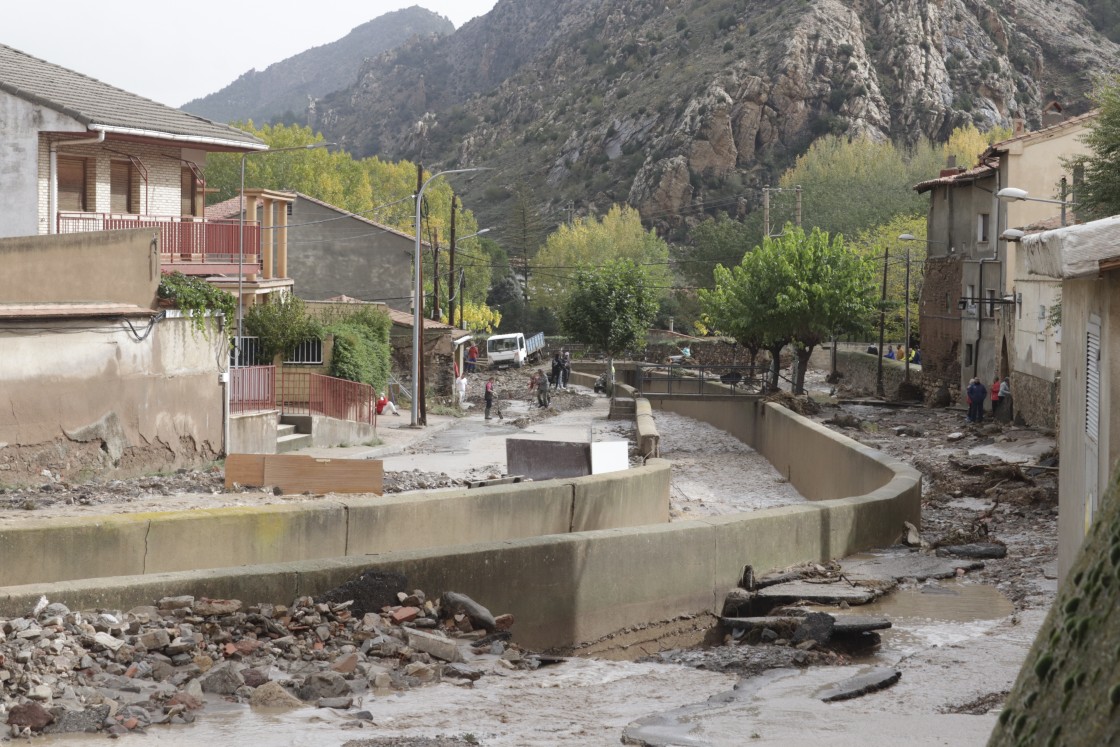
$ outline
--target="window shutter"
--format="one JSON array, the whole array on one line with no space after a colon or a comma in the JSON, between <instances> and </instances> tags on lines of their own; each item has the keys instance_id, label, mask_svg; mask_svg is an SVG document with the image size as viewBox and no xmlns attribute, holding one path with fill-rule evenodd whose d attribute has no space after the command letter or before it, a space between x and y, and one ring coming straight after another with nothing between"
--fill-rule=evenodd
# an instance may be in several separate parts
<instances>
[{"instance_id":1,"label":"window shutter","mask_svg":"<svg viewBox=\"0 0 1120 747\"><path fill-rule=\"evenodd\" d=\"M1089 322L1086 340L1086 413L1085 426L1086 434L1094 443L1098 441L1099 436L1100 398L1100 325Z\"/></svg>"},{"instance_id":2,"label":"window shutter","mask_svg":"<svg viewBox=\"0 0 1120 747\"><path fill-rule=\"evenodd\" d=\"M86 171L84 159L59 158L57 164L58 194L58 210L63 212L86 211Z\"/></svg>"},{"instance_id":3,"label":"window shutter","mask_svg":"<svg viewBox=\"0 0 1120 747\"><path fill-rule=\"evenodd\" d=\"M110 212L117 214L133 213L132 207L131 172L132 168L130 162L112 161L111 165L110 184Z\"/></svg>"}]
</instances>

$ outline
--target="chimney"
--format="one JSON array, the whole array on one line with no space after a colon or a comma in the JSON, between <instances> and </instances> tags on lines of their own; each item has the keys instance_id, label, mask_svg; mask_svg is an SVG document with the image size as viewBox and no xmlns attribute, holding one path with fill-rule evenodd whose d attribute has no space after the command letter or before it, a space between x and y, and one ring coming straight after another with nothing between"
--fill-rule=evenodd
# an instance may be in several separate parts
<instances>
[{"instance_id":1,"label":"chimney","mask_svg":"<svg viewBox=\"0 0 1120 747\"><path fill-rule=\"evenodd\" d=\"M1022 118L1016 118L1012 120L1013 132L1013 136L1017 137L1026 133L1025 122Z\"/></svg>"}]
</instances>

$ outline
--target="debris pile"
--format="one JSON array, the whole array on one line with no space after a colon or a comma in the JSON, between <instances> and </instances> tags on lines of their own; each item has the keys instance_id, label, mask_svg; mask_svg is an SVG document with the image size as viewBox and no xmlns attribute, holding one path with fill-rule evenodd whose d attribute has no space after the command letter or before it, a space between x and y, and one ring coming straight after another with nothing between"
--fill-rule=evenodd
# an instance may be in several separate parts
<instances>
[{"instance_id":1,"label":"debris pile","mask_svg":"<svg viewBox=\"0 0 1120 747\"><path fill-rule=\"evenodd\" d=\"M363 610L375 600L382 601L389 583L404 580L399 574L368 573L318 599L301 596L289 606L181 596L162 598L157 604L127 610L74 611L44 598L29 616L0 620L0 719L13 737L56 733L105 731L115 736L142 731L153 724L191 723L209 696L255 706L331 708L351 712L356 727L372 717L359 709L362 700L450 679L469 685L495 668L531 669L556 660L523 651L510 642L511 615L495 615L465 595L447 592L434 601L419 590L395 592L391 604ZM358 592L346 600L335 601L347 591Z\"/></svg>"}]
</instances>

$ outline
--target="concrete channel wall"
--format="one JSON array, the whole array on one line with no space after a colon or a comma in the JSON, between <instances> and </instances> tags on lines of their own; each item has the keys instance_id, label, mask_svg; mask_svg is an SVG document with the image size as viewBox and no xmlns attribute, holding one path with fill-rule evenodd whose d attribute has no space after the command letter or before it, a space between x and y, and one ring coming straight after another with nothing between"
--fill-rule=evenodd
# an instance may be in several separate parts
<instances>
[{"instance_id":1,"label":"concrete channel wall","mask_svg":"<svg viewBox=\"0 0 1120 747\"><path fill-rule=\"evenodd\" d=\"M381 497L340 497L314 502L28 521L0 529L0 587L74 580L384 553L410 549L421 549L668 522L669 463L652 459L646 466L632 470L573 479Z\"/></svg>"},{"instance_id":2,"label":"concrete channel wall","mask_svg":"<svg viewBox=\"0 0 1120 747\"><path fill-rule=\"evenodd\" d=\"M234 568L0 588L0 614L22 613L43 594L77 608L98 607L125 608L177 593L288 603L297 595L322 593L370 568L404 572L411 586L436 594L446 589L467 593L496 612L514 613L516 640L529 647L561 648L596 639L629 626L718 609L724 596L738 582L747 564L760 573L805 561L823 561L895 542L905 520L918 524L920 516L920 477L915 470L778 406L745 397L675 400L650 398L654 408L689 415L727 429L767 456L813 502L737 515L684 522L623 526L631 516L584 515L575 501L567 533L420 549L383 550L366 556L356 540L351 556ZM638 484L654 474L630 469L618 481L605 481L610 475L579 479L589 498L582 504L588 512L621 511L646 490ZM555 484L538 483L524 488L545 495ZM615 495L606 503L591 498L599 489ZM616 528L579 531L616 521ZM460 524L440 515L433 530L439 523ZM655 469L666 463L650 461Z\"/></svg>"}]
</instances>

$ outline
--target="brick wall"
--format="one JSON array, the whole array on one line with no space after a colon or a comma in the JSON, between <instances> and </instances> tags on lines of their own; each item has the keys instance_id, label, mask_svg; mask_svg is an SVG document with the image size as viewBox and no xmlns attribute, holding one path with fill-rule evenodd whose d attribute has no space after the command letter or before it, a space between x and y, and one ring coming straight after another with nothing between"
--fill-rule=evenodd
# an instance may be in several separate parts
<instances>
[{"instance_id":1,"label":"brick wall","mask_svg":"<svg viewBox=\"0 0 1120 747\"><path fill-rule=\"evenodd\" d=\"M1060 376L1053 383L1022 372L1014 371L1009 375L1015 419L1034 427L1050 429L1056 429L1058 424Z\"/></svg>"},{"instance_id":2,"label":"brick wall","mask_svg":"<svg viewBox=\"0 0 1120 747\"><path fill-rule=\"evenodd\" d=\"M181 212L181 161L166 156L180 153L180 148L171 145L159 146L122 142L112 142L108 144L63 147L59 149L60 156L86 158L89 185L87 211L92 212L110 212L110 165L112 160L118 160L130 155L138 158L146 171L147 180L137 173L139 199L135 207L139 214L161 216L179 216ZM38 181L39 233L48 233L49 187L49 140L44 137L39 142L39 176ZM204 165L204 153L192 151L191 157L200 167Z\"/></svg>"},{"instance_id":3,"label":"brick wall","mask_svg":"<svg viewBox=\"0 0 1120 747\"><path fill-rule=\"evenodd\" d=\"M960 313L955 305L961 294L962 263L956 256L927 258L919 310L919 324L922 359L922 387L927 391L926 401L932 400L942 387L946 388L951 403L957 402L961 396L959 389L962 361Z\"/></svg>"}]
</instances>

